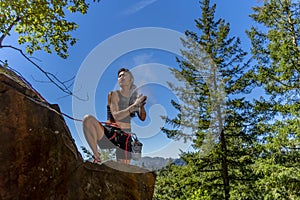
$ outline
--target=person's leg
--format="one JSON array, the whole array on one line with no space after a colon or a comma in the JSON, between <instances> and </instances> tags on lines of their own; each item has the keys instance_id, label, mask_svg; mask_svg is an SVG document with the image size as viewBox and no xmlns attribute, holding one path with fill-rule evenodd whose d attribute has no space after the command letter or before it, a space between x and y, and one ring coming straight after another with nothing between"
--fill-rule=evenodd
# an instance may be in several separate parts
<instances>
[{"instance_id":1,"label":"person's leg","mask_svg":"<svg viewBox=\"0 0 300 200\"><path fill-rule=\"evenodd\" d=\"M86 115L83 119L83 129L85 137L94 154L95 158L100 160L100 153L98 152L97 145L97 141L101 140L104 135L104 128L98 121L94 116L90 115Z\"/></svg>"},{"instance_id":2,"label":"person's leg","mask_svg":"<svg viewBox=\"0 0 300 200\"><path fill-rule=\"evenodd\" d=\"M125 160L127 159L118 159L118 162L124 164L130 164L130 160L129 159Z\"/></svg>"},{"instance_id":3,"label":"person's leg","mask_svg":"<svg viewBox=\"0 0 300 200\"><path fill-rule=\"evenodd\" d=\"M130 152L128 152L124 150L119 147L117 147L116 152L117 161L120 163L126 164L130 164Z\"/></svg>"},{"instance_id":4,"label":"person's leg","mask_svg":"<svg viewBox=\"0 0 300 200\"><path fill-rule=\"evenodd\" d=\"M118 141L120 146L116 149L116 153L117 161L120 163L126 164L130 164L131 156L131 144L130 146L131 141L130 134L124 132L121 138L120 136Z\"/></svg>"}]
</instances>

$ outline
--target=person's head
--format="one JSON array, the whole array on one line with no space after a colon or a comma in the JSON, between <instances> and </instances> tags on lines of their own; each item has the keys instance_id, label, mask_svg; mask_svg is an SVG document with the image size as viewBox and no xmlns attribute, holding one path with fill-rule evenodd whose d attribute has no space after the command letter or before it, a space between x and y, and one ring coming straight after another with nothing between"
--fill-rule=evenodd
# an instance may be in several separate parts
<instances>
[{"instance_id":1,"label":"person's head","mask_svg":"<svg viewBox=\"0 0 300 200\"><path fill-rule=\"evenodd\" d=\"M129 85L131 89L131 86L132 88L134 82L134 78L132 74L129 70L130 69L122 68L118 70L118 82L120 86L122 86Z\"/></svg>"},{"instance_id":2,"label":"person's head","mask_svg":"<svg viewBox=\"0 0 300 200\"><path fill-rule=\"evenodd\" d=\"M130 85L130 96L129 105L131 105L133 104L137 97L137 88L134 83L134 78L132 74L129 70L130 69L122 68L118 70L118 82L120 86L129 85ZM132 118L134 116L136 115L133 113L131 113Z\"/></svg>"}]
</instances>

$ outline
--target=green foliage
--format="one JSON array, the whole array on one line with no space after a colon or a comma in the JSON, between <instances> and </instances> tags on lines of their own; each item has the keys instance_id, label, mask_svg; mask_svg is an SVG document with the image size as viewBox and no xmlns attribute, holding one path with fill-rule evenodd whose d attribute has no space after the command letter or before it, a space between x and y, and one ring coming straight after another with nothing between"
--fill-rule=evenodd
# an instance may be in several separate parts
<instances>
[{"instance_id":1,"label":"green foliage","mask_svg":"<svg viewBox=\"0 0 300 200\"><path fill-rule=\"evenodd\" d=\"M1 15L0 20L0 31L2 35L0 39L0 47L2 47L5 36L9 35L12 28L19 34L18 43L21 44L26 44L26 50L30 55L39 50L43 50L51 54L54 50L60 57L65 58L68 56L68 47L73 45L76 43L76 39L72 37L70 33L75 30L79 26L74 22L66 21L67 12L74 13L78 12L84 14L87 12L89 5L85 0L38 0L31 1L25 0L2 0L0 3L0 11Z\"/></svg>"},{"instance_id":2,"label":"green foliage","mask_svg":"<svg viewBox=\"0 0 300 200\"><path fill-rule=\"evenodd\" d=\"M100 153L100 157L101 161L109 160L114 159L115 159L115 149L100 149L99 152ZM83 152L87 158L89 160L93 160L95 158L92 152L89 151L86 147L82 146L81 147L81 148Z\"/></svg>"},{"instance_id":3,"label":"green foliage","mask_svg":"<svg viewBox=\"0 0 300 200\"><path fill-rule=\"evenodd\" d=\"M203 191L202 192L199 188L198 190L196 190L192 196L191 195L190 200L211 200L211 199L208 194L207 190Z\"/></svg>"},{"instance_id":4,"label":"green foliage","mask_svg":"<svg viewBox=\"0 0 300 200\"><path fill-rule=\"evenodd\" d=\"M257 122L253 110L252 102L246 101L244 96L250 93L254 86L253 71L249 66L250 62L245 60L247 53L242 50L239 38L229 36L230 26L222 19L214 19L216 5L209 6L210 0L202 0L201 4L202 16L195 21L199 32L186 31L186 39L182 40L185 48L182 52L183 60L178 59L179 69L171 70L179 80L184 82L183 86L171 86L173 90L180 99L180 103L171 103L180 112L175 119L165 118L172 128L165 127L161 129L170 137L174 139L191 137L196 151L182 155L188 165L182 167L173 165L158 175L155 194L158 199L229 199L231 194L231 199L248 199L255 196L253 181L255 177L252 167L258 151L253 145L256 139L256 132L252 130ZM177 187L173 188L176 181ZM183 132L187 129L191 132Z\"/></svg>"},{"instance_id":5,"label":"green foliage","mask_svg":"<svg viewBox=\"0 0 300 200\"><path fill-rule=\"evenodd\" d=\"M105 161L108 160L116 160L116 149L100 149L100 156L101 160Z\"/></svg>"},{"instance_id":6,"label":"green foliage","mask_svg":"<svg viewBox=\"0 0 300 200\"><path fill-rule=\"evenodd\" d=\"M251 50L255 63L250 69L244 59L245 54L239 47L240 43L238 38L228 38L229 25L222 20L214 20L215 5L209 8L209 1L205 0L201 3L202 17L195 22L200 33L186 31L187 39L183 41L186 49L182 51L184 60L178 59L180 70L174 70L175 75L188 83L181 87L172 87L188 106L173 102L171 103L180 113L175 119L166 118L168 123L172 125L173 129L163 129L169 137L176 139L192 135L196 152L184 154L182 158L186 160L187 166L171 166L159 173L155 193L156 197L163 199L229 199L224 194L224 175L226 171L223 160L226 159L230 193L230 199L300 199L300 128L300 102L299 86L300 74L300 2L288 0L266 0L262 6L253 8L254 12L251 17L260 24L259 28L253 27L247 32L252 44ZM218 68L212 74L219 73L222 78L227 96L226 101L226 115L222 129L224 133L224 143L221 136L217 143L205 153L203 144L208 141L207 137L212 131L209 124L214 119L210 113L216 109L211 104L212 99L218 101L222 95L210 91L212 83L200 78L202 74L197 74L197 66L203 66L203 56L203 52L207 52ZM265 90L266 96L252 102L245 101L245 97L255 85ZM193 132L185 133L177 128L183 126L192 127ZM183 122L185 113L181 110L190 110L188 121L190 123ZM197 98L192 104L189 97L191 89ZM173 189L174 181L178 183L178 187Z\"/></svg>"},{"instance_id":7,"label":"green foliage","mask_svg":"<svg viewBox=\"0 0 300 200\"><path fill-rule=\"evenodd\" d=\"M202 181L200 177L198 169L194 166L188 163L184 166L177 166L173 164L169 165L164 169L159 172L156 180L156 184L154 196L154 199L161 200L172 199L180 199L184 200L189 199L209 199L207 195L207 191L203 192L202 193L201 186ZM199 155L193 154L196 158L195 161L199 160ZM184 159L189 159L184 156L183 155ZM192 155L185 155L190 157Z\"/></svg>"},{"instance_id":8,"label":"green foliage","mask_svg":"<svg viewBox=\"0 0 300 200\"><path fill-rule=\"evenodd\" d=\"M266 2L263 6L254 8L255 13L250 16L255 20L266 27L260 31L258 28L252 27L248 34L252 43L252 53L257 62L257 68L259 75L257 78L260 83L265 84L264 87L269 94L282 94L286 91L291 90L294 88L298 88L299 68L300 63L299 61L300 51L299 47L300 29L299 25L300 21L299 14L300 14L299 3L287 0L281 1L277 0L273 0L268 3Z\"/></svg>"},{"instance_id":9,"label":"green foliage","mask_svg":"<svg viewBox=\"0 0 300 200\"><path fill-rule=\"evenodd\" d=\"M260 156L255 163L254 168L255 174L259 177L256 181L256 187L263 199L300 199L300 176L299 172L300 144L299 118L300 114L299 94L300 62L300 29L299 25L300 19L300 2L288 0L272 0L264 2L263 6L253 8L254 12L251 16L253 20L260 24L262 28L253 27L247 32L252 44L252 53L257 63L255 69L257 72L256 81L265 91L269 95L257 101L255 108L259 118L259 122L256 127L257 131L260 135L257 145L261 150Z\"/></svg>"},{"instance_id":10,"label":"green foliage","mask_svg":"<svg viewBox=\"0 0 300 200\"><path fill-rule=\"evenodd\" d=\"M155 194L156 199L229 199L224 194L224 179L224 175L227 170L230 190L230 199L300 199L300 100L299 86L300 82L300 61L300 35L300 15L299 2L287 0L275 0L265 1L263 6L253 8L255 13L250 16L261 25L261 29L253 27L247 32L252 44L252 54L255 64L250 68L247 62L242 61L246 54L241 50L238 38L228 38L229 25L222 20L214 20L215 5L209 8L209 1L204 0L202 4L202 17L195 22L200 33L186 31L187 39L182 41L186 49L182 50L183 60L178 60L180 70L173 70L175 76L187 82L183 87L172 87L183 103L172 102L173 106L181 113L174 119L165 118L172 128L163 129L168 136L175 139L192 137L196 151L181 155L187 164L186 166L170 166L158 173ZM225 144L220 134L220 140L215 140L215 145L207 150L204 145L208 140L208 135L213 135L213 131L210 127L213 117L210 112L217 111L211 102L218 102L223 93L217 92L211 92L212 80L219 80L212 76L208 81L204 79L203 75L217 74L222 78L225 90L227 94L226 103L226 114L223 127ZM266 96L252 102L246 101L244 97L248 94L255 85L265 90ZM217 67L209 68L215 73L208 73L205 63L207 53ZM188 133L179 130L181 126L191 127L192 132ZM195 94L194 102L189 98L190 94ZM202 74L197 73L199 68L195 66L200 67ZM227 168L224 164L224 158L227 162Z\"/></svg>"},{"instance_id":11,"label":"green foliage","mask_svg":"<svg viewBox=\"0 0 300 200\"><path fill-rule=\"evenodd\" d=\"M260 178L256 182L256 186L258 189L259 193L263 198L267 200L276 199L300 199L299 182L300 184L300 172L299 165L295 164L298 162L299 164L299 155L297 160L293 161L289 161L293 166L287 166L284 162L280 161L272 161L272 159L260 159L256 162L254 166L255 172ZM284 157L287 159L287 156Z\"/></svg>"}]
</instances>

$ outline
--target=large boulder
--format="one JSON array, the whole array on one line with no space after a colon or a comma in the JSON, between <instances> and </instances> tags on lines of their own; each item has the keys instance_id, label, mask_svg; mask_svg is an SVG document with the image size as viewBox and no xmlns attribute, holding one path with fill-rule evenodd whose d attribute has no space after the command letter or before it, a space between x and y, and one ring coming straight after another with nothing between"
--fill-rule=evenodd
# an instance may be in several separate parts
<instances>
[{"instance_id":1,"label":"large boulder","mask_svg":"<svg viewBox=\"0 0 300 200\"><path fill-rule=\"evenodd\" d=\"M118 164L112 161L108 163L101 165L85 162L77 149L71 134L63 118L57 105L52 105L47 102L34 90L25 82L20 82L9 76L0 73L0 199L90 199L129 200L139 199L143 200L152 199L155 181L155 175L151 172L134 166Z\"/></svg>"}]
</instances>

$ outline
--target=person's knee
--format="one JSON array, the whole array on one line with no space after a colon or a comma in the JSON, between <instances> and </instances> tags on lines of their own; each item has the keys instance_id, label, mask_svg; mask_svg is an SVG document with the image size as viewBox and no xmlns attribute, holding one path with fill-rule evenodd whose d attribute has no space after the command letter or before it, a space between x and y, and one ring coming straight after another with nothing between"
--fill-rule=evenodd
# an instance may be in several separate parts
<instances>
[{"instance_id":1,"label":"person's knee","mask_svg":"<svg viewBox=\"0 0 300 200\"><path fill-rule=\"evenodd\" d=\"M97 121L95 117L92 115L85 115L82 122L83 126L83 128L85 128L91 125L92 125L93 122Z\"/></svg>"}]
</instances>

